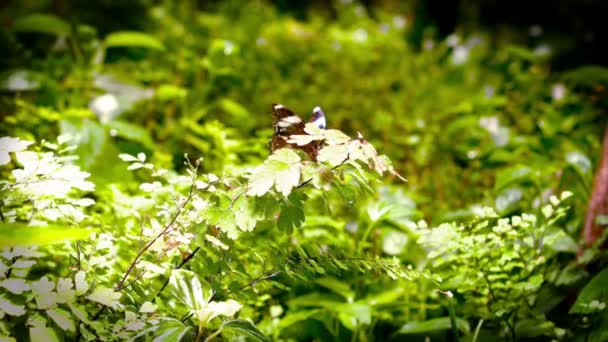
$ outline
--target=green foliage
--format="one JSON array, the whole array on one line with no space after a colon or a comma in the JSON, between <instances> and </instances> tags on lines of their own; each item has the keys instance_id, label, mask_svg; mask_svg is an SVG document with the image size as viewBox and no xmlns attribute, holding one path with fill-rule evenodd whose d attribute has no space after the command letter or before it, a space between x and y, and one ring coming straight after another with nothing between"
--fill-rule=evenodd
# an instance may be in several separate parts
<instances>
[{"instance_id":1,"label":"green foliage","mask_svg":"<svg viewBox=\"0 0 608 342\"><path fill-rule=\"evenodd\" d=\"M397 13L380 5L362 6L358 1L336 1L330 7L312 8L306 21L297 20L268 3L223 2L197 9L197 1L128 2L112 1L81 6L70 0L57 7L45 2L0 14L8 26L0 83L2 112L0 138L0 336L21 340L273 340L363 341L397 339L430 340L605 339L607 319L603 289L606 254L599 239L591 248L578 242L601 146L606 72L602 66L585 66L559 74L553 71L551 56L532 45L527 33L507 32L509 38L459 31L445 38L436 37L432 28L419 29L417 8L406 4ZM320 104L329 121L326 131L307 123L304 134L290 136L291 145L321 144L316 161L295 149L280 149L269 155L267 143L272 134L270 104L282 102L306 117L306 110Z\"/></svg>"},{"instance_id":2,"label":"green foliage","mask_svg":"<svg viewBox=\"0 0 608 342\"><path fill-rule=\"evenodd\" d=\"M563 202L573 195L565 191L559 199L552 195L550 202L542 207L542 217L524 213L508 217L499 217L492 208L485 208L480 211L478 219L466 225L444 224L424 232L419 241L429 252L429 256L433 262L433 270L443 278L442 287L453 290L462 297L461 313L466 316L480 317L485 320L503 320L511 331L512 336L517 336L514 324L531 319L538 320L542 313L534 309L539 291L546 280L545 276L557 252L576 253L576 248L568 248L568 238L559 227L558 222L567 214L568 206ZM550 323L545 331L529 337L547 334L553 327ZM555 329L556 336L561 337L564 333L563 329Z\"/></svg>"}]
</instances>

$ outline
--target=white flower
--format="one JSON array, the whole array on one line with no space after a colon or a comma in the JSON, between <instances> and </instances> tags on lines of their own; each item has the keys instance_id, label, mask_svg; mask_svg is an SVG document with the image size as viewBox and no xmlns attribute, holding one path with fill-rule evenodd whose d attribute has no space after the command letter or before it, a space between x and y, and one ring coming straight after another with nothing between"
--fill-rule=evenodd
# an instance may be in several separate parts
<instances>
[{"instance_id":1,"label":"white flower","mask_svg":"<svg viewBox=\"0 0 608 342\"><path fill-rule=\"evenodd\" d=\"M566 95L567 90L564 84L560 83L553 85L551 94L554 101L559 101L563 99Z\"/></svg>"}]
</instances>

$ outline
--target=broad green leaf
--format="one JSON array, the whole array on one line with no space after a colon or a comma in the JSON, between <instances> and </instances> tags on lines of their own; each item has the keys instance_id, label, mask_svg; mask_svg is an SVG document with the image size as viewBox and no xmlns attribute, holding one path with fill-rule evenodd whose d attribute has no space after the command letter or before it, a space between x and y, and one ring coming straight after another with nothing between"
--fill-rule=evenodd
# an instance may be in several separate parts
<instances>
[{"instance_id":1,"label":"broad green leaf","mask_svg":"<svg viewBox=\"0 0 608 342\"><path fill-rule=\"evenodd\" d=\"M140 143L145 147L151 150L154 150L155 144L151 137L149 132L141 126L126 122L118 120L110 120L106 125L109 129L116 133L116 136L132 141Z\"/></svg>"},{"instance_id":2,"label":"broad green leaf","mask_svg":"<svg viewBox=\"0 0 608 342\"><path fill-rule=\"evenodd\" d=\"M60 341L56 333L52 328L46 327L43 325L38 325L30 327L29 332L30 342L49 342Z\"/></svg>"},{"instance_id":3,"label":"broad green leaf","mask_svg":"<svg viewBox=\"0 0 608 342\"><path fill-rule=\"evenodd\" d=\"M97 230L92 229L74 228L57 225L40 226L36 227L21 223L0 223L0 247L28 246L35 245L44 245L58 243L73 240L79 240L88 239L89 236Z\"/></svg>"},{"instance_id":4,"label":"broad green leaf","mask_svg":"<svg viewBox=\"0 0 608 342\"><path fill-rule=\"evenodd\" d=\"M60 308L53 308L46 311L47 315L63 330L73 332L75 331L75 325L70 313Z\"/></svg>"},{"instance_id":5,"label":"broad green leaf","mask_svg":"<svg viewBox=\"0 0 608 342\"><path fill-rule=\"evenodd\" d=\"M348 301L352 301L355 294L347 283L342 282L335 278L331 277L323 277L316 280L316 283L326 288L343 297Z\"/></svg>"},{"instance_id":6,"label":"broad green leaf","mask_svg":"<svg viewBox=\"0 0 608 342\"><path fill-rule=\"evenodd\" d=\"M569 311L572 314L588 314L604 310L608 304L608 268L604 268L599 274L595 275L587 285L583 289L580 293L575 303Z\"/></svg>"},{"instance_id":7,"label":"broad green leaf","mask_svg":"<svg viewBox=\"0 0 608 342\"><path fill-rule=\"evenodd\" d=\"M298 322L317 317L326 310L314 309L316 310L298 311L294 313L289 313L285 316L279 321L278 328L282 329Z\"/></svg>"},{"instance_id":8,"label":"broad green leaf","mask_svg":"<svg viewBox=\"0 0 608 342\"><path fill-rule=\"evenodd\" d=\"M13 30L19 32L27 32L42 33L56 35L69 35L71 30L69 24L56 16L47 14L30 14L16 19L13 26Z\"/></svg>"},{"instance_id":9,"label":"broad green leaf","mask_svg":"<svg viewBox=\"0 0 608 342\"><path fill-rule=\"evenodd\" d=\"M515 184L522 184L534 182L534 173L532 169L526 166L520 165L510 167L499 172L496 177L496 180L494 189L497 191L501 190L510 185Z\"/></svg>"},{"instance_id":10,"label":"broad green leaf","mask_svg":"<svg viewBox=\"0 0 608 342\"><path fill-rule=\"evenodd\" d=\"M356 302L354 303L349 303L339 304L332 308L332 310L338 312L338 317L344 326L352 330L354 330L357 326L362 325L369 325L372 319L371 308L368 304L361 302Z\"/></svg>"},{"instance_id":11,"label":"broad green leaf","mask_svg":"<svg viewBox=\"0 0 608 342\"><path fill-rule=\"evenodd\" d=\"M165 49L164 45L159 40L152 36L141 32L129 31L123 31L119 32L114 32L108 35L105 39L106 47L140 47L147 48L164 51Z\"/></svg>"},{"instance_id":12,"label":"broad green leaf","mask_svg":"<svg viewBox=\"0 0 608 342\"><path fill-rule=\"evenodd\" d=\"M104 157L102 151L107 139L107 134L103 127L97 122L87 119L79 119L77 120L61 120L60 125L62 135L63 134L68 134L78 138L71 142L79 146L75 151L79 158L78 162L83 168L87 169L92 166L98 157Z\"/></svg>"},{"instance_id":13,"label":"broad green leaf","mask_svg":"<svg viewBox=\"0 0 608 342\"><path fill-rule=\"evenodd\" d=\"M178 342L182 340L190 331L192 327L186 325L180 321L175 319L166 319L166 318L161 321L158 328L154 331L154 335L153 342Z\"/></svg>"},{"instance_id":14,"label":"broad green leaf","mask_svg":"<svg viewBox=\"0 0 608 342\"><path fill-rule=\"evenodd\" d=\"M449 317L442 317L423 321L418 321L410 322L402 326L397 333L400 334L414 334L427 333L440 330L446 330L451 329L451 323ZM456 324L459 330L465 334L469 334L470 330L469 323L465 320L460 318L456 318Z\"/></svg>"},{"instance_id":15,"label":"broad green leaf","mask_svg":"<svg viewBox=\"0 0 608 342\"><path fill-rule=\"evenodd\" d=\"M256 341L268 342L271 340L267 337L250 322L245 320L239 319L226 321L222 324L219 329L223 331L233 331L238 335L245 336L249 339Z\"/></svg>"},{"instance_id":16,"label":"broad green leaf","mask_svg":"<svg viewBox=\"0 0 608 342\"><path fill-rule=\"evenodd\" d=\"M210 299L213 293L213 292L210 288L204 289L197 275L193 272L186 270L179 270L173 270L171 275L169 284L172 295L184 304L190 309L196 311L203 309L206 304Z\"/></svg>"}]
</instances>

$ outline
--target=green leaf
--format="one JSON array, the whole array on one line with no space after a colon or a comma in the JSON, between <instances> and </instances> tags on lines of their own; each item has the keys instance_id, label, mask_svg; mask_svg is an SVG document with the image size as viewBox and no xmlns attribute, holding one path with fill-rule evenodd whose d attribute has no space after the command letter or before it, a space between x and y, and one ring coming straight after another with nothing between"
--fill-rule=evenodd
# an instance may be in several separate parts
<instances>
[{"instance_id":1,"label":"green leaf","mask_svg":"<svg viewBox=\"0 0 608 342\"><path fill-rule=\"evenodd\" d=\"M60 123L61 133L70 135L78 138L72 141L72 142L78 146L76 153L79 157L78 163L84 168L87 169L93 165L98 157L102 155L103 148L107 139L106 131L104 129L99 123L88 119L76 119L74 120L62 120Z\"/></svg>"},{"instance_id":2,"label":"green leaf","mask_svg":"<svg viewBox=\"0 0 608 342\"><path fill-rule=\"evenodd\" d=\"M191 326L186 325L182 322L176 319L166 318L162 318L161 322L158 326L153 328L154 334L153 333L154 338L153 341L158 342L181 341L191 329Z\"/></svg>"},{"instance_id":3,"label":"green leaf","mask_svg":"<svg viewBox=\"0 0 608 342\"><path fill-rule=\"evenodd\" d=\"M510 167L499 172L496 177L495 187L494 188L496 191L504 189L506 187L515 183L518 184L534 182L534 174L532 169L526 166L520 165Z\"/></svg>"},{"instance_id":4,"label":"green leaf","mask_svg":"<svg viewBox=\"0 0 608 342\"><path fill-rule=\"evenodd\" d=\"M89 236L97 230L92 229L74 228L59 225L37 226L30 226L24 223L0 223L0 247L28 246L33 245L44 245L58 243L73 240L79 240L88 239Z\"/></svg>"},{"instance_id":5,"label":"green leaf","mask_svg":"<svg viewBox=\"0 0 608 342\"><path fill-rule=\"evenodd\" d=\"M49 342L60 341L54 330L51 328L46 327L42 325L31 326L29 331L30 341L33 342Z\"/></svg>"},{"instance_id":6,"label":"green leaf","mask_svg":"<svg viewBox=\"0 0 608 342\"><path fill-rule=\"evenodd\" d=\"M279 321L278 328L282 329L298 322L306 320L310 318L314 318L320 316L318 315L322 313L326 310L317 309L313 309L315 310L300 311L290 314L289 313L285 316Z\"/></svg>"},{"instance_id":7,"label":"green leaf","mask_svg":"<svg viewBox=\"0 0 608 342\"><path fill-rule=\"evenodd\" d=\"M193 272L186 270L177 269L172 271L169 284L172 295L184 304L190 309L196 311L201 310L211 298L213 291L210 289L204 289L197 275Z\"/></svg>"},{"instance_id":8,"label":"green leaf","mask_svg":"<svg viewBox=\"0 0 608 342\"><path fill-rule=\"evenodd\" d=\"M413 334L428 333L433 331L442 330L446 330L451 329L451 323L449 317L443 317L422 321L416 321L408 323L401 327L397 333L402 334ZM469 334L470 330L469 324L466 320L459 318L456 319L458 330L466 334Z\"/></svg>"},{"instance_id":9,"label":"green leaf","mask_svg":"<svg viewBox=\"0 0 608 342\"><path fill-rule=\"evenodd\" d=\"M349 154L349 150L348 146L344 144L338 145L330 145L323 148L319 151L318 157L318 161L323 162L328 162L332 166L337 166L344 162L348 158Z\"/></svg>"},{"instance_id":10,"label":"green leaf","mask_svg":"<svg viewBox=\"0 0 608 342\"><path fill-rule=\"evenodd\" d=\"M287 199L286 205L282 207L277 224L279 228L288 232L291 233L293 229L298 228L304 223L305 217L303 209L303 205L307 197L306 195L300 192L295 192L290 195Z\"/></svg>"},{"instance_id":11,"label":"green leaf","mask_svg":"<svg viewBox=\"0 0 608 342\"><path fill-rule=\"evenodd\" d=\"M70 313L60 308L53 308L46 311L47 315L63 330L73 332L75 331L75 325Z\"/></svg>"},{"instance_id":12,"label":"green leaf","mask_svg":"<svg viewBox=\"0 0 608 342\"><path fill-rule=\"evenodd\" d=\"M304 212L301 207L291 206L293 205L288 205L283 207L280 213L278 221L278 228L287 232L291 232L295 229L299 228L305 221L305 217Z\"/></svg>"},{"instance_id":13,"label":"green leaf","mask_svg":"<svg viewBox=\"0 0 608 342\"><path fill-rule=\"evenodd\" d=\"M112 120L107 123L107 127L115 132L116 136L132 141L140 143L145 147L151 150L154 150L156 145L152 139L149 132L141 126L118 120Z\"/></svg>"},{"instance_id":14,"label":"green leaf","mask_svg":"<svg viewBox=\"0 0 608 342\"><path fill-rule=\"evenodd\" d=\"M28 32L41 33L55 35L69 35L71 30L69 24L61 19L53 15L43 14L31 14L16 19L13 26L13 30L19 32Z\"/></svg>"},{"instance_id":15,"label":"green leaf","mask_svg":"<svg viewBox=\"0 0 608 342\"><path fill-rule=\"evenodd\" d=\"M347 283L342 282L335 278L331 277L324 277L316 280L316 283L326 288L343 297L348 301L352 301L355 294Z\"/></svg>"},{"instance_id":16,"label":"green leaf","mask_svg":"<svg viewBox=\"0 0 608 342\"><path fill-rule=\"evenodd\" d=\"M238 335L245 336L254 341L261 341L265 342L271 340L263 334L257 327L250 322L245 320L240 319L236 319L227 321L222 324L219 329L223 331L235 331Z\"/></svg>"},{"instance_id":17,"label":"green leaf","mask_svg":"<svg viewBox=\"0 0 608 342\"><path fill-rule=\"evenodd\" d=\"M5 313L12 316L20 316L26 313L25 308L23 305L18 305L5 298L4 295L0 295L0 311L1 313Z\"/></svg>"},{"instance_id":18,"label":"green leaf","mask_svg":"<svg viewBox=\"0 0 608 342\"><path fill-rule=\"evenodd\" d=\"M603 310L606 310L606 306L608 302L608 287L605 285L608 284L608 268L604 268L600 273L593 277L591 281L586 285L580 293L575 303L568 313L574 314L588 314Z\"/></svg>"},{"instance_id":19,"label":"green leaf","mask_svg":"<svg viewBox=\"0 0 608 342\"><path fill-rule=\"evenodd\" d=\"M164 51L165 49L164 45L159 40L154 37L147 34L141 32L129 31L123 31L119 32L114 32L108 35L105 39L105 43L107 47L140 47L147 48Z\"/></svg>"},{"instance_id":20,"label":"green leaf","mask_svg":"<svg viewBox=\"0 0 608 342\"><path fill-rule=\"evenodd\" d=\"M247 194L251 196L261 196L268 192L274 184L276 190L286 197L291 193L292 188L298 185L301 177L301 170L302 166L300 158L296 152L290 149L283 148L276 151L265 161L263 165L253 172L250 176L250 180Z\"/></svg>"},{"instance_id":21,"label":"green leaf","mask_svg":"<svg viewBox=\"0 0 608 342\"><path fill-rule=\"evenodd\" d=\"M122 295L120 292L115 292L113 289L102 286L99 286L86 298L92 301L99 303L103 305L111 307L116 309L121 307L119 300Z\"/></svg>"}]
</instances>

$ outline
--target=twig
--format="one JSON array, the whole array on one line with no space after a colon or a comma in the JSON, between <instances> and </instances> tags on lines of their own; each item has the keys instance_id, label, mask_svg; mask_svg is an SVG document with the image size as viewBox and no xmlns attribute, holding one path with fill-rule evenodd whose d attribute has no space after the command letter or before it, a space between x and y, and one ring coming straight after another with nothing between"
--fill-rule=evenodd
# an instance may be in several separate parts
<instances>
[{"instance_id":1,"label":"twig","mask_svg":"<svg viewBox=\"0 0 608 342\"><path fill-rule=\"evenodd\" d=\"M147 250L162 236L169 232L187 204L191 201L194 193L194 186L195 188L194 181L190 187L189 193L185 201L178 208L176 212L169 223L164 227L164 229L151 240L140 250L115 288L116 289L120 289L123 285L127 278L133 270L135 266L140 259Z\"/></svg>"}]
</instances>

